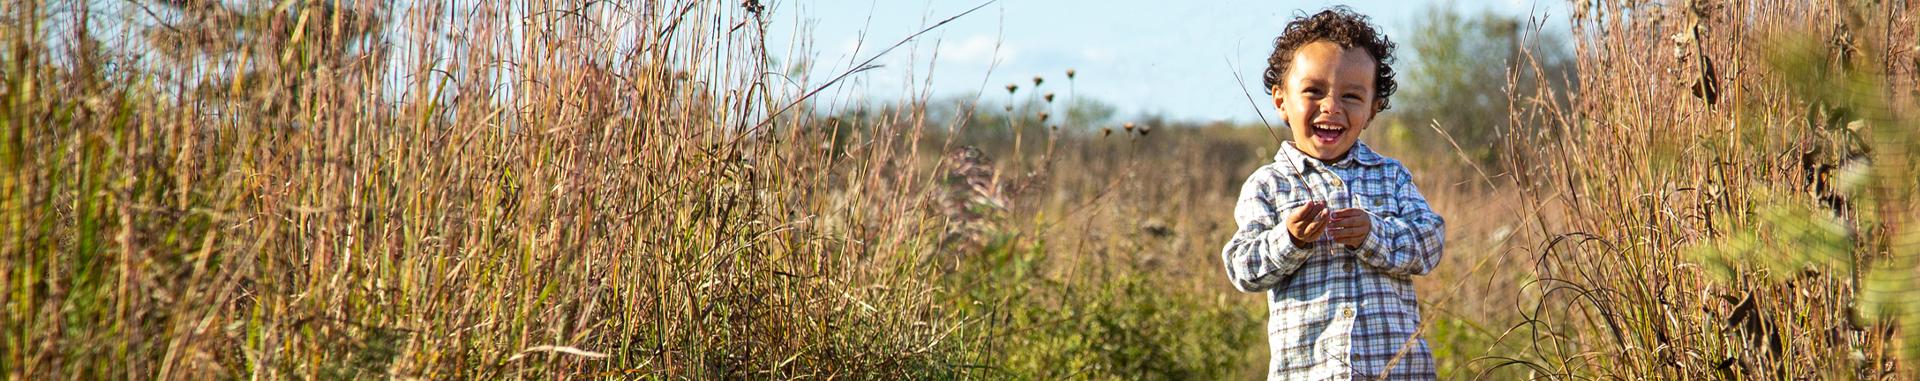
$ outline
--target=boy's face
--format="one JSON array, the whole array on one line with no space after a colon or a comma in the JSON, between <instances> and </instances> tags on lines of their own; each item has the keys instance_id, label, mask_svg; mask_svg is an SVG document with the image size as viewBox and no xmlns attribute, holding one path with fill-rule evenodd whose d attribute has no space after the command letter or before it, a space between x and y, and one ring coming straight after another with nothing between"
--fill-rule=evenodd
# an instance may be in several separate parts
<instances>
[{"instance_id":1,"label":"boy's face","mask_svg":"<svg viewBox=\"0 0 1920 381\"><path fill-rule=\"evenodd\" d=\"M1297 48L1282 84L1273 91L1273 99L1277 108L1291 128L1296 146L1308 155L1327 162L1343 158L1357 141L1362 130L1367 127L1376 110L1374 92L1375 62L1371 55L1361 49L1345 49L1332 42L1316 41Z\"/></svg>"}]
</instances>

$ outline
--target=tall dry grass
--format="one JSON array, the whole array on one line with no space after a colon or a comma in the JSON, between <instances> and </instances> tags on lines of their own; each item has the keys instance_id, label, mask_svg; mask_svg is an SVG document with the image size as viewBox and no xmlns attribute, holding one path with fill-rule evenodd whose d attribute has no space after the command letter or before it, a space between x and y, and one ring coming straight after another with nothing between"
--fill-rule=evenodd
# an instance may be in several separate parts
<instances>
[{"instance_id":1,"label":"tall dry grass","mask_svg":"<svg viewBox=\"0 0 1920 381\"><path fill-rule=\"evenodd\" d=\"M1099 79L1098 68L1018 85L1001 104L942 109L921 99L851 112L819 90L835 79L777 76L764 36L774 4L753 1L587 2L545 0L471 4L302 1L268 4L192 1L107 5L72 0L0 4L0 209L1 371L16 379L395 378L1006 378L1193 379L1244 378L1264 372L1259 296L1235 293L1219 277L1218 251L1240 181L1277 149L1278 138L1260 129L1097 118L1074 106L1073 81ZM1419 187L1450 223L1446 263L1417 284L1442 374L1454 378L1896 378L1912 373L1915 313L1911 229L1914 60L1913 10L1900 4L1596 2L1573 18L1581 73L1574 94L1512 94L1512 125L1552 128L1509 132L1506 167L1481 168L1450 144L1413 138L1423 122L1382 119L1363 139L1413 168Z\"/></svg>"},{"instance_id":2,"label":"tall dry grass","mask_svg":"<svg viewBox=\"0 0 1920 381\"><path fill-rule=\"evenodd\" d=\"M769 72L765 9L759 2L699 1L620 3L564 1L472 2L295 1L274 3L195 1L106 5L82 1L22 1L0 6L0 80L0 145L4 306L0 368L15 379L404 378L553 378L646 375L699 378L938 377L965 374L968 365L948 355L972 344L949 338L956 326L912 260L934 249L937 229L910 195L929 181L884 173L902 147L878 138L841 152L813 148L835 139L808 125L809 106L798 89Z\"/></svg>"},{"instance_id":3,"label":"tall dry grass","mask_svg":"<svg viewBox=\"0 0 1920 381\"><path fill-rule=\"evenodd\" d=\"M1485 368L1518 368L1548 378L1773 379L1901 379L1915 375L1911 362L1920 358L1913 307L1916 242L1913 171L1917 56L1914 8L1901 2L1595 2L1578 2L1572 17L1580 74L1574 94L1513 94L1512 125L1550 125L1542 130L1509 130L1510 174L1530 206L1554 212L1529 218L1550 237L1533 245L1538 277L1526 321L1508 331L1502 341L1521 343L1520 349L1487 358ZM1569 97L1565 107L1550 97Z\"/></svg>"},{"instance_id":4,"label":"tall dry grass","mask_svg":"<svg viewBox=\"0 0 1920 381\"><path fill-rule=\"evenodd\" d=\"M1257 297L1235 293L1216 277L1218 240L1231 233L1229 213L1241 180L1278 148L1268 131L1094 118L1073 106L1072 73L1009 94L1010 109L943 114L914 99L900 107L826 117L834 100L807 97L831 79L771 76L762 31L769 17L749 2L544 2L390 5L372 2L294 2L266 5L184 2L113 8L82 2L26 2L3 8L7 23L0 160L5 165L4 340L0 366L12 378L549 378L582 377L755 378L1232 378L1260 374L1265 364ZM1435 165L1422 170L1422 188L1442 200L1462 200L1463 168ZM1475 212L1470 203L1440 208L1456 221ZM1445 278L1421 286L1471 295ZM1454 321L1477 321L1486 308L1470 307ZM968 145L978 146L980 165L964 163ZM1487 232L1455 229L1464 238Z\"/></svg>"}]
</instances>

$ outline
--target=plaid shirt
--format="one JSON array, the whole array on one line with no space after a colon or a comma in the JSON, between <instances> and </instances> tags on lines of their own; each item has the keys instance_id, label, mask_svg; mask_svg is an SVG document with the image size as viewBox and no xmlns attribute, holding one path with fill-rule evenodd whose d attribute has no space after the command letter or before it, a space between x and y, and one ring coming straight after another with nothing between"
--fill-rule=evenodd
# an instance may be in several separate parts
<instances>
[{"instance_id":1,"label":"plaid shirt","mask_svg":"<svg viewBox=\"0 0 1920 381\"><path fill-rule=\"evenodd\" d=\"M1270 380L1377 379L1434 379L1434 364L1424 340L1415 336L1421 322L1410 276L1426 274L1441 260L1444 223L1415 188L1410 172L1397 161L1380 156L1363 144L1356 144L1344 160L1328 164L1307 156L1288 141L1275 156L1276 162L1261 167L1246 181L1234 212L1238 229L1222 251L1227 273L1237 289L1248 292L1267 291L1269 303ZM1284 213L1312 200L1326 200L1330 209L1361 207L1372 214L1372 232L1361 247L1350 249L1326 239L1296 247L1283 225Z\"/></svg>"}]
</instances>

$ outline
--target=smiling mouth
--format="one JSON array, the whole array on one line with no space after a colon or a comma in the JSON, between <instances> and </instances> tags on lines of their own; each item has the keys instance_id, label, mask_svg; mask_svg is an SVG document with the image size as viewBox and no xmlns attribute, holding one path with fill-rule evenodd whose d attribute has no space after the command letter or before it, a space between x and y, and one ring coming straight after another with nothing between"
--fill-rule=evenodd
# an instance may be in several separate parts
<instances>
[{"instance_id":1,"label":"smiling mouth","mask_svg":"<svg viewBox=\"0 0 1920 381\"><path fill-rule=\"evenodd\" d=\"M1311 135L1317 143L1329 145L1335 143L1344 133L1345 127L1334 125L1315 125L1310 127Z\"/></svg>"}]
</instances>

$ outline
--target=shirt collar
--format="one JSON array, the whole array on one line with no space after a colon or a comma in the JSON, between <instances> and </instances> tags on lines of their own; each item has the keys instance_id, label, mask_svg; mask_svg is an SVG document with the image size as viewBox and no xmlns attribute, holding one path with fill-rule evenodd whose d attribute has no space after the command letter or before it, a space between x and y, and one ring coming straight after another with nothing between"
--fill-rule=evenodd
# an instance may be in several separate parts
<instances>
[{"instance_id":1,"label":"shirt collar","mask_svg":"<svg viewBox=\"0 0 1920 381\"><path fill-rule=\"evenodd\" d=\"M1310 156L1299 150L1292 141L1285 141L1283 146L1275 156L1275 161L1287 161L1295 165L1299 168L1306 168L1311 165L1318 164L1344 168L1358 164L1364 166L1375 166L1381 164L1384 159L1373 151L1363 142L1356 142L1346 157L1331 163L1326 163Z\"/></svg>"}]
</instances>

